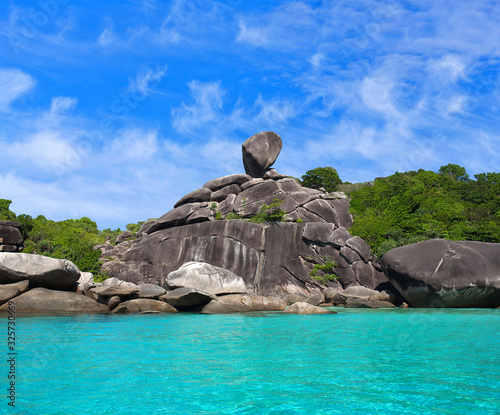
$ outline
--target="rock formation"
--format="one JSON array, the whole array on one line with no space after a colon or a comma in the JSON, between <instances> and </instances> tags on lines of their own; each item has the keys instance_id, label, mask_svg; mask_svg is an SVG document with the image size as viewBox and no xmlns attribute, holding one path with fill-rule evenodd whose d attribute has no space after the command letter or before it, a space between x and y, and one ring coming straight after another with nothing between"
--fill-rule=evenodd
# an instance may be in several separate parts
<instances>
[{"instance_id":1,"label":"rock formation","mask_svg":"<svg viewBox=\"0 0 500 415\"><path fill-rule=\"evenodd\" d=\"M20 231L21 225L18 221L0 221L0 252L20 252L24 248L22 235Z\"/></svg>"},{"instance_id":2,"label":"rock formation","mask_svg":"<svg viewBox=\"0 0 500 415\"><path fill-rule=\"evenodd\" d=\"M500 244L467 241L457 242L441 239L434 239L393 249L382 257L382 264L391 282L412 307L500 307Z\"/></svg>"},{"instance_id":3,"label":"rock formation","mask_svg":"<svg viewBox=\"0 0 500 415\"><path fill-rule=\"evenodd\" d=\"M282 140L276 133L264 132L251 137L243 144L243 162L247 174L235 174L211 180L198 189L181 198L171 210L155 221L144 224L135 240L120 239L115 247L109 244L100 246L105 269L113 276L125 281L157 284L167 289L179 286L212 292L193 280L179 285L171 284L172 276L189 261L201 262L225 270L242 279L246 293L278 297L292 292L306 297L323 292L326 286L337 287L337 291L350 286L362 285L372 289L391 287L386 277L370 252L370 248L361 238L352 236L347 229L353 224L349 211L349 202L343 193L332 193L303 187L293 178L279 174L271 168L282 147ZM263 206L278 203L281 210L286 214L284 223L252 223L250 219L263 212ZM330 275L317 267L326 264L333 264ZM326 279L319 282L324 274Z\"/></svg>"}]
</instances>

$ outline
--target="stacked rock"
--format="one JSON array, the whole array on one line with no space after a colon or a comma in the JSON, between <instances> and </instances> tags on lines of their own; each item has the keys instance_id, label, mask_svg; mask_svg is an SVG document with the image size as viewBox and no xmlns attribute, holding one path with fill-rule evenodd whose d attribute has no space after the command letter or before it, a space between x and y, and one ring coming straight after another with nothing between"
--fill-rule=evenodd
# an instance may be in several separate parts
<instances>
[{"instance_id":1,"label":"stacked rock","mask_svg":"<svg viewBox=\"0 0 500 415\"><path fill-rule=\"evenodd\" d=\"M16 221L0 221L0 252L20 252L24 248L22 235L20 231L21 224Z\"/></svg>"}]
</instances>

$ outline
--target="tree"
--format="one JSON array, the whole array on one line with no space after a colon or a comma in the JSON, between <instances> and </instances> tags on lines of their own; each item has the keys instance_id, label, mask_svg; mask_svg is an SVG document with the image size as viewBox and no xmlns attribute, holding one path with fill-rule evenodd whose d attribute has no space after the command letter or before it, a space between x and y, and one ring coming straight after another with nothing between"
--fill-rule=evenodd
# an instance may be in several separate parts
<instances>
[{"instance_id":1,"label":"tree","mask_svg":"<svg viewBox=\"0 0 500 415\"><path fill-rule=\"evenodd\" d=\"M342 182L335 168L329 167L319 167L312 170L307 171L305 175L302 176L302 185L309 188L316 189L325 188L329 192L335 191Z\"/></svg>"},{"instance_id":2,"label":"tree","mask_svg":"<svg viewBox=\"0 0 500 415\"><path fill-rule=\"evenodd\" d=\"M455 164L448 164L444 166L441 166L438 172L442 175L445 176L451 177L453 180L458 181L467 182L469 181L469 177L467 173L465 168Z\"/></svg>"},{"instance_id":3,"label":"tree","mask_svg":"<svg viewBox=\"0 0 500 415\"><path fill-rule=\"evenodd\" d=\"M12 211L10 211L9 207L12 202L11 200L4 199L0 199L0 220L5 220L10 221L15 220L16 216Z\"/></svg>"}]
</instances>

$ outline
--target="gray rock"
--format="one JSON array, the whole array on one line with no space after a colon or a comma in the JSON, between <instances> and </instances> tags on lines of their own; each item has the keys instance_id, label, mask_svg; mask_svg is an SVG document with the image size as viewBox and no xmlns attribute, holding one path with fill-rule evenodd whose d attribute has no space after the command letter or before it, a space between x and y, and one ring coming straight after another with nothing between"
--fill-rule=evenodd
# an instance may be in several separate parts
<instances>
[{"instance_id":1,"label":"gray rock","mask_svg":"<svg viewBox=\"0 0 500 415\"><path fill-rule=\"evenodd\" d=\"M29 280L31 287L42 287L56 289L68 289L80 279L80 271L71 261L51 258L39 255L20 253L0 253L0 284Z\"/></svg>"},{"instance_id":2,"label":"gray rock","mask_svg":"<svg viewBox=\"0 0 500 415\"><path fill-rule=\"evenodd\" d=\"M215 179L211 180L203 185L203 188L207 188L212 191L216 191L224 187L231 185L231 184L242 185L252 179L252 177L248 175L244 174L234 174L232 175L225 176Z\"/></svg>"},{"instance_id":3,"label":"gray rock","mask_svg":"<svg viewBox=\"0 0 500 415\"><path fill-rule=\"evenodd\" d=\"M11 227L20 228L21 226L20 222L16 221L0 221L0 226L7 226Z\"/></svg>"},{"instance_id":4,"label":"gray rock","mask_svg":"<svg viewBox=\"0 0 500 415\"><path fill-rule=\"evenodd\" d=\"M119 244L124 242L129 239L131 239L134 237L131 231L126 231L121 234L117 236L116 240L116 244Z\"/></svg>"},{"instance_id":5,"label":"gray rock","mask_svg":"<svg viewBox=\"0 0 500 415\"><path fill-rule=\"evenodd\" d=\"M221 215L225 216L230 213L234 211L234 203L236 199L236 195L234 194L229 194L225 200L221 202L218 206L218 209L221 213Z\"/></svg>"},{"instance_id":6,"label":"gray rock","mask_svg":"<svg viewBox=\"0 0 500 415\"><path fill-rule=\"evenodd\" d=\"M336 294L342 290L336 287L334 288L330 288L330 287L326 289L324 294L325 300L325 302L332 303L334 303L334 298Z\"/></svg>"},{"instance_id":7,"label":"gray rock","mask_svg":"<svg viewBox=\"0 0 500 415\"><path fill-rule=\"evenodd\" d=\"M16 313L56 314L108 314L110 311L107 306L98 303L85 296L73 292L52 290L39 287L31 290L13 299L16 307ZM8 312L8 302L0 307L0 312Z\"/></svg>"},{"instance_id":8,"label":"gray rock","mask_svg":"<svg viewBox=\"0 0 500 415\"><path fill-rule=\"evenodd\" d=\"M167 293L160 298L161 300L166 302L179 309L187 309L206 305L212 300L218 298L214 295L209 293L203 292L190 288L179 288Z\"/></svg>"},{"instance_id":9,"label":"gray rock","mask_svg":"<svg viewBox=\"0 0 500 415\"><path fill-rule=\"evenodd\" d=\"M0 305L5 303L15 297L23 293L29 289L29 283L28 279L23 281L20 281L16 283L0 285Z\"/></svg>"},{"instance_id":10,"label":"gray rock","mask_svg":"<svg viewBox=\"0 0 500 415\"><path fill-rule=\"evenodd\" d=\"M315 294L303 300L302 301L302 302L310 304L314 306L317 306L325 301L325 298L323 294Z\"/></svg>"},{"instance_id":11,"label":"gray rock","mask_svg":"<svg viewBox=\"0 0 500 415\"><path fill-rule=\"evenodd\" d=\"M368 263L369 259L370 259L371 249L369 245L361 238L358 236L354 236L346 241L346 245L350 248L357 252L361 258L365 263Z\"/></svg>"},{"instance_id":12,"label":"gray rock","mask_svg":"<svg viewBox=\"0 0 500 415\"><path fill-rule=\"evenodd\" d=\"M302 302L303 301L305 297L303 295L297 294L289 293L282 298L284 302L285 302L287 306L298 302Z\"/></svg>"},{"instance_id":13,"label":"gray rock","mask_svg":"<svg viewBox=\"0 0 500 415\"><path fill-rule=\"evenodd\" d=\"M305 204L304 208L310 212L320 217L326 221L326 222L335 224L339 226L337 217L336 213L334 209L328 201L320 199L316 199Z\"/></svg>"},{"instance_id":14,"label":"gray rock","mask_svg":"<svg viewBox=\"0 0 500 415\"><path fill-rule=\"evenodd\" d=\"M335 214L336 219L334 223L339 227L343 227L348 229L352 226L353 222L352 216L350 215L349 210L350 204L349 200L345 199L336 199L332 200L328 200L328 203L333 207Z\"/></svg>"},{"instance_id":15,"label":"gray rock","mask_svg":"<svg viewBox=\"0 0 500 415\"><path fill-rule=\"evenodd\" d=\"M378 289L382 286L388 282L388 280L384 273L376 270L370 263L365 263L362 261L357 261L352 265L355 275L356 280L363 286L373 289Z\"/></svg>"},{"instance_id":16,"label":"gray rock","mask_svg":"<svg viewBox=\"0 0 500 415\"><path fill-rule=\"evenodd\" d=\"M188 203L201 202L207 202L211 200L212 192L210 189L204 187L193 191L183 197L177 202L175 203L174 208L176 208L180 206Z\"/></svg>"},{"instance_id":17,"label":"gray rock","mask_svg":"<svg viewBox=\"0 0 500 415\"><path fill-rule=\"evenodd\" d=\"M1 243L3 244L10 245L15 245L20 244L23 242L23 238L19 229L15 227L9 226L0 225L0 238L2 239Z\"/></svg>"},{"instance_id":18,"label":"gray rock","mask_svg":"<svg viewBox=\"0 0 500 415\"><path fill-rule=\"evenodd\" d=\"M412 307L488 307L495 308L500 306L500 244L480 242L457 242L441 239L434 239L393 249L382 257L381 263L390 281Z\"/></svg>"},{"instance_id":19,"label":"gray rock","mask_svg":"<svg viewBox=\"0 0 500 415\"><path fill-rule=\"evenodd\" d=\"M264 179L262 178L252 178L250 181L246 182L241 185L241 190L243 191L248 189L254 186L263 182L264 182Z\"/></svg>"},{"instance_id":20,"label":"gray rock","mask_svg":"<svg viewBox=\"0 0 500 415\"><path fill-rule=\"evenodd\" d=\"M266 180L270 180L270 179L274 180L278 180L282 179L287 178L287 176L282 174L279 174L274 168L270 168L263 173L262 178Z\"/></svg>"},{"instance_id":21,"label":"gray rock","mask_svg":"<svg viewBox=\"0 0 500 415\"><path fill-rule=\"evenodd\" d=\"M139 286L139 288L138 297L141 298L158 299L162 296L166 294L166 290L163 288L155 284L144 284Z\"/></svg>"},{"instance_id":22,"label":"gray rock","mask_svg":"<svg viewBox=\"0 0 500 415\"><path fill-rule=\"evenodd\" d=\"M389 302L385 301L374 301L366 299L356 298L348 298L346 304L346 308L395 308L395 305Z\"/></svg>"},{"instance_id":23,"label":"gray rock","mask_svg":"<svg viewBox=\"0 0 500 415\"><path fill-rule=\"evenodd\" d=\"M340 252L341 256L350 264L352 264L356 262L361 260L361 258L357 252L350 248L346 246L342 247L341 246Z\"/></svg>"},{"instance_id":24,"label":"gray rock","mask_svg":"<svg viewBox=\"0 0 500 415\"><path fill-rule=\"evenodd\" d=\"M232 194L237 195L241 192L241 187L236 184L231 184L220 189L213 193L211 197L211 201L220 202L221 202L226 199L228 195Z\"/></svg>"},{"instance_id":25,"label":"gray rock","mask_svg":"<svg viewBox=\"0 0 500 415\"><path fill-rule=\"evenodd\" d=\"M309 315L316 314L336 314L336 312L319 307L313 305L305 302L297 302L287 307L283 312L290 314L305 314Z\"/></svg>"},{"instance_id":26,"label":"gray rock","mask_svg":"<svg viewBox=\"0 0 500 415\"><path fill-rule=\"evenodd\" d=\"M0 252L16 252L21 249L16 245L0 245Z\"/></svg>"},{"instance_id":27,"label":"gray rock","mask_svg":"<svg viewBox=\"0 0 500 415\"><path fill-rule=\"evenodd\" d=\"M303 238L312 241L320 242L326 244L330 242L334 228L334 224L328 223L306 223L304 227L303 234Z\"/></svg>"},{"instance_id":28,"label":"gray rock","mask_svg":"<svg viewBox=\"0 0 500 415\"><path fill-rule=\"evenodd\" d=\"M262 176L265 170L272 166L277 158L282 148L283 144L281 138L275 133L267 131L257 134L247 139L242 146L244 167L247 174L255 178L263 177Z\"/></svg>"},{"instance_id":29,"label":"gray rock","mask_svg":"<svg viewBox=\"0 0 500 415\"><path fill-rule=\"evenodd\" d=\"M211 209L207 208L200 208L191 214L188 218L185 223L188 224L202 222L213 220L215 220L214 214Z\"/></svg>"},{"instance_id":30,"label":"gray rock","mask_svg":"<svg viewBox=\"0 0 500 415\"><path fill-rule=\"evenodd\" d=\"M201 207L199 203L188 203L174 209L170 211L161 217L153 224L147 229L146 233L150 234L159 230L175 226L179 226L185 223L186 220L193 212Z\"/></svg>"},{"instance_id":31,"label":"gray rock","mask_svg":"<svg viewBox=\"0 0 500 415\"><path fill-rule=\"evenodd\" d=\"M167 283L171 288L192 288L196 290L212 294L246 293L245 281L239 276L228 270L205 263L192 261L182 265L179 269L168 274Z\"/></svg>"},{"instance_id":32,"label":"gray rock","mask_svg":"<svg viewBox=\"0 0 500 415\"><path fill-rule=\"evenodd\" d=\"M121 303L113 310L113 314L134 314L150 312L171 313L176 313L177 311L174 307L167 303L163 301L158 300L148 299L139 298L126 301Z\"/></svg>"},{"instance_id":33,"label":"gray rock","mask_svg":"<svg viewBox=\"0 0 500 415\"><path fill-rule=\"evenodd\" d=\"M107 302L107 305L110 310L114 310L121 302L122 301L120 297L118 296L111 296Z\"/></svg>"},{"instance_id":34,"label":"gray rock","mask_svg":"<svg viewBox=\"0 0 500 415\"><path fill-rule=\"evenodd\" d=\"M93 284L94 280L94 277L92 273L88 272L81 272L80 275L80 277L77 282L79 284L85 285L86 284Z\"/></svg>"},{"instance_id":35,"label":"gray rock","mask_svg":"<svg viewBox=\"0 0 500 415\"><path fill-rule=\"evenodd\" d=\"M212 314L235 313L257 311L281 311L285 309L286 305L284 301L278 297L266 296L261 296L253 294L232 294L219 297L216 299L211 301L203 308L202 313L207 314Z\"/></svg>"},{"instance_id":36,"label":"gray rock","mask_svg":"<svg viewBox=\"0 0 500 415\"><path fill-rule=\"evenodd\" d=\"M138 286L132 287L126 285L106 286L102 285L104 286L92 288L89 290L101 296L110 297L114 296L125 297L135 295L137 295L140 291Z\"/></svg>"},{"instance_id":37,"label":"gray rock","mask_svg":"<svg viewBox=\"0 0 500 415\"><path fill-rule=\"evenodd\" d=\"M153 220L148 220L150 221L146 221L141 227L137 233L137 237L141 237L142 235L146 234L148 229L157 221Z\"/></svg>"}]
</instances>

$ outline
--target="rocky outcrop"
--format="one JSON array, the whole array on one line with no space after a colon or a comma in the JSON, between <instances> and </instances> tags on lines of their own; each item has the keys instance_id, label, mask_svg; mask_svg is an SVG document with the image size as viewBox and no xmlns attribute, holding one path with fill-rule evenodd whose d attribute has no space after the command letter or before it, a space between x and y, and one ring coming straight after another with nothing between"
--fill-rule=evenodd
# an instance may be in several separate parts
<instances>
[{"instance_id":1,"label":"rocky outcrop","mask_svg":"<svg viewBox=\"0 0 500 415\"><path fill-rule=\"evenodd\" d=\"M289 314L304 314L308 315L319 314L336 314L336 312L312 305L306 302L297 302L287 307L283 312Z\"/></svg>"},{"instance_id":2,"label":"rocky outcrop","mask_svg":"<svg viewBox=\"0 0 500 415\"><path fill-rule=\"evenodd\" d=\"M196 290L192 288L179 288L174 290L163 295L160 299L170 304L176 308L180 310L190 310L197 309L204 306L213 300L217 298L215 295L209 293Z\"/></svg>"},{"instance_id":3,"label":"rocky outcrop","mask_svg":"<svg viewBox=\"0 0 500 415\"><path fill-rule=\"evenodd\" d=\"M246 289L245 282L242 278L230 271L213 265L201 262L186 262L178 269L168 274L166 282L169 287L173 289L178 288L192 288L196 290L215 295L237 293L246 293Z\"/></svg>"},{"instance_id":4,"label":"rocky outcrop","mask_svg":"<svg viewBox=\"0 0 500 415\"><path fill-rule=\"evenodd\" d=\"M253 294L247 294L243 295L239 294L232 294L219 297L211 301L202 309L202 313L207 314L243 313L254 311L281 311L285 309L286 304L281 298L270 296L261 296Z\"/></svg>"},{"instance_id":5,"label":"rocky outcrop","mask_svg":"<svg viewBox=\"0 0 500 415\"><path fill-rule=\"evenodd\" d=\"M69 314L107 314L111 312L108 307L94 301L83 295L72 292L51 290L46 288L39 287L26 292L11 300L15 303L16 313L32 314L56 314L60 315ZM8 302L0 307L0 312L8 312Z\"/></svg>"},{"instance_id":6,"label":"rocky outcrop","mask_svg":"<svg viewBox=\"0 0 500 415\"><path fill-rule=\"evenodd\" d=\"M0 253L0 284L3 284L28 280L31 287L43 287L53 289L69 289L80 279L80 272L76 266L69 260L55 259L39 255L19 253Z\"/></svg>"},{"instance_id":7,"label":"rocky outcrop","mask_svg":"<svg viewBox=\"0 0 500 415\"><path fill-rule=\"evenodd\" d=\"M256 134L248 139L242 144L243 156L243 162L246 173L254 178L258 178L262 177L265 171L274 164L282 148L283 144L281 138L276 133L267 131Z\"/></svg>"},{"instance_id":8,"label":"rocky outcrop","mask_svg":"<svg viewBox=\"0 0 500 415\"><path fill-rule=\"evenodd\" d=\"M457 242L441 239L435 239L393 249L382 257L381 263L390 281L412 307L500 307L500 244L477 242Z\"/></svg>"},{"instance_id":9,"label":"rocky outcrop","mask_svg":"<svg viewBox=\"0 0 500 415\"><path fill-rule=\"evenodd\" d=\"M281 139L275 133L265 132L252 137L243 144L244 164L248 174L235 174L211 180L179 200L173 209L139 232L138 238L113 246L106 244L100 247L105 270L112 276L135 283L154 283L166 288L185 287L220 295L203 285L210 277L198 269L189 278L193 281L173 284L171 279L186 262L203 262L227 271L244 282L239 291L262 295L283 296L288 293L306 297L323 292L327 286L338 291L350 286L362 285L375 289L389 282L380 267L376 267L368 245L360 237L353 237L347 229L353 224L349 211L349 202L343 193L334 193L302 187L295 179L278 174L274 169L270 169L282 147ZM249 221L262 212L263 206L279 203L279 209L285 213L284 221L256 223ZM331 266L329 273L322 265Z\"/></svg>"},{"instance_id":10,"label":"rocky outcrop","mask_svg":"<svg viewBox=\"0 0 500 415\"><path fill-rule=\"evenodd\" d=\"M21 225L18 221L0 221L0 252L20 252L24 248L23 239L22 235L20 231Z\"/></svg>"}]
</instances>

